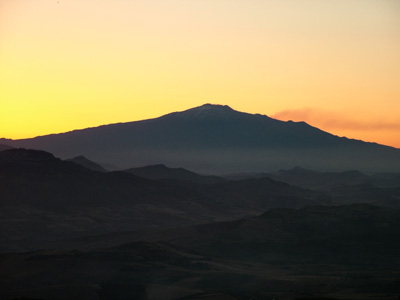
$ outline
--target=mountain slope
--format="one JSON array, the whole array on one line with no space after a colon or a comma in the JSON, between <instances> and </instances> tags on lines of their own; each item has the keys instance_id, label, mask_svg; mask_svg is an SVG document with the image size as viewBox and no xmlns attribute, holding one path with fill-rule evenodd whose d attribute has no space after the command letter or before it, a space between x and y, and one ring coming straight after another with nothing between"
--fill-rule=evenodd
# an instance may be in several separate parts
<instances>
[{"instance_id":1,"label":"mountain slope","mask_svg":"<svg viewBox=\"0 0 400 300\"><path fill-rule=\"evenodd\" d=\"M10 140L4 139L0 141L12 146L46 150L62 158L73 157L82 154L96 161L105 161L124 168L162 163L172 166L183 167L197 172L214 173L251 171L258 172L298 166L319 170L342 170L357 169L363 171L398 171L400 167L400 149L338 137L301 122L285 122L276 120L263 115L238 112L227 106L205 104L205 105L181 112L172 113L158 118L134 122L115 124L22 140Z\"/></svg>"},{"instance_id":2,"label":"mountain slope","mask_svg":"<svg viewBox=\"0 0 400 300\"><path fill-rule=\"evenodd\" d=\"M107 172L107 170L105 169L100 165L92 161L81 155L70 159L67 159L67 161L72 162L79 165L84 166L84 167L94 171L105 172Z\"/></svg>"},{"instance_id":3,"label":"mountain slope","mask_svg":"<svg viewBox=\"0 0 400 300\"><path fill-rule=\"evenodd\" d=\"M132 168L124 171L135 175L149 179L170 179L191 181L197 183L214 183L218 182L225 181L223 178L216 176L212 176L200 175L196 173L190 171L183 168L169 168L162 164L154 165L136 168Z\"/></svg>"},{"instance_id":4,"label":"mountain slope","mask_svg":"<svg viewBox=\"0 0 400 300\"><path fill-rule=\"evenodd\" d=\"M40 241L92 234L152 228L163 228L182 225L187 225L234 219L250 215L258 214L272 207L297 207L326 202L317 193L295 187L269 179L251 180L240 182L224 182L212 184L200 184L184 181L156 181L143 178L124 172L96 172L79 165L56 158L51 154L43 151L19 149L0 151L0 217L1 223L0 250L11 249L28 248Z\"/></svg>"}]
</instances>

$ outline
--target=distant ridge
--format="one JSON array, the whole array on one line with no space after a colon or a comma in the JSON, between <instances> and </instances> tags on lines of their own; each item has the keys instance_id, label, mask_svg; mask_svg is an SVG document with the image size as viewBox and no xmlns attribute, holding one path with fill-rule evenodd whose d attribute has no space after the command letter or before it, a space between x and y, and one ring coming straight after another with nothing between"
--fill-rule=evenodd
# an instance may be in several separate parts
<instances>
[{"instance_id":1,"label":"distant ridge","mask_svg":"<svg viewBox=\"0 0 400 300\"><path fill-rule=\"evenodd\" d=\"M313 171L298 167L288 170L281 170L275 173L270 174L266 175L272 179L307 188L325 188L334 187L340 185L357 185L371 182L372 178L356 170L345 171L341 172L319 172Z\"/></svg>"},{"instance_id":2,"label":"distant ridge","mask_svg":"<svg viewBox=\"0 0 400 300\"><path fill-rule=\"evenodd\" d=\"M212 176L200 175L190 171L183 168L170 168L162 164L158 164L156 165L147 166L136 168L132 168L124 171L141 177L149 179L170 179L190 181L197 183L214 183L226 180L217 176Z\"/></svg>"},{"instance_id":3,"label":"distant ridge","mask_svg":"<svg viewBox=\"0 0 400 300\"><path fill-rule=\"evenodd\" d=\"M140 121L107 125L64 133L19 140L0 139L0 143L4 143L10 146L46 150L64 159L81 155L89 157L95 161L105 161L122 168L156 164L161 162L169 166L178 166L198 172L213 174L249 172L266 172L292 168L298 166L319 171L340 171L352 169L367 172L398 172L400 168L400 149L335 136L302 122L280 121L264 115L244 113L223 105L207 104L184 111L171 113L157 118Z\"/></svg>"},{"instance_id":4,"label":"distant ridge","mask_svg":"<svg viewBox=\"0 0 400 300\"><path fill-rule=\"evenodd\" d=\"M272 207L303 207L308 205L323 204L327 203L327 199L321 199L320 194L266 178L239 182L228 181L206 184L198 184L186 181L162 181L145 179L125 172L94 172L80 165L57 158L50 153L38 150L13 149L0 152L0 208L3 230L0 239L0 252L5 250L2 246L10 247L15 239L20 240L22 249L29 248L29 239L41 240L72 236L80 236L85 232L89 234L155 228L165 228L228 220L259 214ZM19 242L13 246L18 249Z\"/></svg>"},{"instance_id":5,"label":"distant ridge","mask_svg":"<svg viewBox=\"0 0 400 300\"><path fill-rule=\"evenodd\" d=\"M107 170L100 165L92 161L81 155L70 159L65 160L67 161L75 163L79 165L81 165L91 170L96 171L103 172L107 172Z\"/></svg>"},{"instance_id":6,"label":"distant ridge","mask_svg":"<svg viewBox=\"0 0 400 300\"><path fill-rule=\"evenodd\" d=\"M32 164L30 163L38 164L50 162L56 162L61 161L56 158L50 153L43 151L28 149L18 148L20 149L10 149L2 151L0 155L0 163L5 164L11 164L16 163L20 165L23 164Z\"/></svg>"}]
</instances>

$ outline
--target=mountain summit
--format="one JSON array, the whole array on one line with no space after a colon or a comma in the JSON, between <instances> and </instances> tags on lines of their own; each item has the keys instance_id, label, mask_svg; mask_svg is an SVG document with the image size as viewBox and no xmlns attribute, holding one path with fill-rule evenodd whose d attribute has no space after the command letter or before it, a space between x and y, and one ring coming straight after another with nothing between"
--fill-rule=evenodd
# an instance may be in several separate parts
<instances>
[{"instance_id":1,"label":"mountain summit","mask_svg":"<svg viewBox=\"0 0 400 300\"><path fill-rule=\"evenodd\" d=\"M144 165L167 164L172 167L183 167L196 171L211 173L278 170L284 168L288 169L299 166L316 170L343 170L356 169L369 172L384 171L398 171L400 167L400 150L386 146L338 137L302 122L280 121L264 115L239 112L225 105L204 104L204 105L180 112L171 113L157 118L132 122L107 125L64 133L19 140L0 140L0 142L12 146L46 150L62 158L66 158L83 155L97 161L107 162L125 169Z\"/></svg>"},{"instance_id":2,"label":"mountain summit","mask_svg":"<svg viewBox=\"0 0 400 300\"><path fill-rule=\"evenodd\" d=\"M181 118L205 119L219 118L226 119L233 118L239 114L241 114L240 112L233 110L230 106L225 105L210 104L208 103L201 106L186 110L187 111L181 112L173 113L166 116L178 116Z\"/></svg>"},{"instance_id":3,"label":"mountain summit","mask_svg":"<svg viewBox=\"0 0 400 300\"><path fill-rule=\"evenodd\" d=\"M191 119L196 120L208 119L231 120L237 118L243 118L253 116L257 116L252 114L237 111L231 108L230 106L226 105L212 104L208 103L203 105L196 107L180 112L175 112L164 116L161 118L169 118L174 117ZM266 115L262 117L268 118ZM258 117L262 115L257 114Z\"/></svg>"}]
</instances>

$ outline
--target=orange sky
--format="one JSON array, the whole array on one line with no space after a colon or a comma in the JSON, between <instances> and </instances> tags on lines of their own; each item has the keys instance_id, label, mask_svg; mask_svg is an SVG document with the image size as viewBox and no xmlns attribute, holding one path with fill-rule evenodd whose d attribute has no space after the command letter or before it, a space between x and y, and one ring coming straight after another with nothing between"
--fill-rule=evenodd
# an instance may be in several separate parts
<instances>
[{"instance_id":1,"label":"orange sky","mask_svg":"<svg viewBox=\"0 0 400 300\"><path fill-rule=\"evenodd\" d=\"M234 0L55 0L1 0L0 5L0 137L22 138L118 122L124 122L159 116L168 112L182 110L209 102L229 105L240 111L265 114L285 120L302 120L334 134L400 147L400 2L396 0Z\"/></svg>"}]
</instances>

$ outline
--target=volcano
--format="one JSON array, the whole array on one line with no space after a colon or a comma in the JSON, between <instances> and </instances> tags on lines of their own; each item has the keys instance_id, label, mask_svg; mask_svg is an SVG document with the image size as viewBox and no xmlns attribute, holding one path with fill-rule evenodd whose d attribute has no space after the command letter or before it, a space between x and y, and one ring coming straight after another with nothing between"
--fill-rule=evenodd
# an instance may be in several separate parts
<instances>
[{"instance_id":1,"label":"volcano","mask_svg":"<svg viewBox=\"0 0 400 300\"><path fill-rule=\"evenodd\" d=\"M300 167L323 171L358 170L366 172L387 172L400 170L400 149L336 136L312 126L304 122L280 121L261 114L251 114L237 111L225 105L204 104L204 105L180 112L171 113L157 118L131 122L106 125L63 133L18 140L0 139L0 142L14 147L21 147L48 151L61 158L67 158L83 155L91 160L105 162L118 166L123 169L148 165L163 164L173 167L182 167L198 172L219 174L230 172L253 172L272 171L284 168Z\"/></svg>"}]
</instances>

